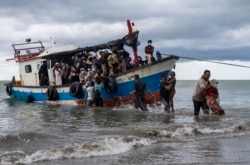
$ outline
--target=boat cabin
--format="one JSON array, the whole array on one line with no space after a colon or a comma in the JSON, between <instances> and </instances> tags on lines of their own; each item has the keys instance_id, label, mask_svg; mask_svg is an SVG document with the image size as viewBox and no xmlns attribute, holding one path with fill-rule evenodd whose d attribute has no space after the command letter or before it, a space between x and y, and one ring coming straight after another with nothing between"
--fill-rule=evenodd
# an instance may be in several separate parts
<instances>
[{"instance_id":1,"label":"boat cabin","mask_svg":"<svg viewBox=\"0 0 250 165\"><path fill-rule=\"evenodd\" d=\"M39 71L41 67L45 62L46 64L47 71L48 73L49 85L53 85L54 81L54 78L52 72L54 64L61 58L65 58L66 62L68 59L66 58L72 58L67 55L75 56L73 55L77 54L74 52L80 48L76 45L70 45L56 46L54 43L52 48L47 49L46 50L41 41L35 42L31 42L27 38L26 43L17 44L13 44L12 46L14 50L14 58L12 59L6 59L9 60L15 60L18 64L19 62L19 69L20 81L17 81L17 85L28 86L39 86L39 77L40 79ZM67 57L63 57L66 53Z\"/></svg>"}]
</instances>

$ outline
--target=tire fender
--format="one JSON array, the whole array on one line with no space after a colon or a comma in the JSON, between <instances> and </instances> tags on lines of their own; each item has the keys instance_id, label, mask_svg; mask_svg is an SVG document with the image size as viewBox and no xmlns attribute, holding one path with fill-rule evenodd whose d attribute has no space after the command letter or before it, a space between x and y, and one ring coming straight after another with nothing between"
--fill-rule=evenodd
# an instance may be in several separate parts
<instances>
[{"instance_id":1,"label":"tire fender","mask_svg":"<svg viewBox=\"0 0 250 165\"><path fill-rule=\"evenodd\" d=\"M71 84L69 90L70 95L77 98L82 98L83 97L83 93L82 84L78 82L75 82Z\"/></svg>"},{"instance_id":2,"label":"tire fender","mask_svg":"<svg viewBox=\"0 0 250 165\"><path fill-rule=\"evenodd\" d=\"M47 89L46 94L47 100L55 101L58 100L58 93L55 87L51 86Z\"/></svg>"}]
</instances>

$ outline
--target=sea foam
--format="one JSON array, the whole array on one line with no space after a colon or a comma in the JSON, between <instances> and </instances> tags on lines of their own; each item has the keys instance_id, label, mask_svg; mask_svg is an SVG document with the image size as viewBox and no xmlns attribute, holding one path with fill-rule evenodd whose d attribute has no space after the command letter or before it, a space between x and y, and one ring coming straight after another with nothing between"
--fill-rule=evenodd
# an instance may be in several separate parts
<instances>
[{"instance_id":1,"label":"sea foam","mask_svg":"<svg viewBox=\"0 0 250 165\"><path fill-rule=\"evenodd\" d=\"M81 158L85 157L96 156L113 155L123 153L133 149L134 148L151 145L154 141L147 138L141 138L133 136L126 136L128 137L110 138L106 138L102 140L91 142L93 141L86 141L86 142L69 145L62 148L53 148L41 150L35 152L30 154L25 154L25 153L21 151L17 152L7 153L1 156L1 164L30 164L34 162L49 160L65 159L66 157L67 159L74 158Z\"/></svg>"}]
</instances>

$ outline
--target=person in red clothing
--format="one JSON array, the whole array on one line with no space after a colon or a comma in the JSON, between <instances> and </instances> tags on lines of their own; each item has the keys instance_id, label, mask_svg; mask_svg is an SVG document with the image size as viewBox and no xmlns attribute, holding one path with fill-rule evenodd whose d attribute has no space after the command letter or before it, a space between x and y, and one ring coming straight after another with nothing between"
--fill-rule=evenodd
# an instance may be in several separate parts
<instances>
[{"instance_id":1,"label":"person in red clothing","mask_svg":"<svg viewBox=\"0 0 250 165\"><path fill-rule=\"evenodd\" d=\"M154 51L154 46L152 44L152 40L148 40L148 44L145 48L146 58L146 63L149 64L150 64L156 61L156 60L153 55Z\"/></svg>"},{"instance_id":2,"label":"person in red clothing","mask_svg":"<svg viewBox=\"0 0 250 165\"><path fill-rule=\"evenodd\" d=\"M210 81L210 84L206 91L206 98L207 104L211 111L215 113L215 114L224 115L225 113L224 111L219 104L219 93L217 87L217 86L219 82L216 80L214 79Z\"/></svg>"}]
</instances>

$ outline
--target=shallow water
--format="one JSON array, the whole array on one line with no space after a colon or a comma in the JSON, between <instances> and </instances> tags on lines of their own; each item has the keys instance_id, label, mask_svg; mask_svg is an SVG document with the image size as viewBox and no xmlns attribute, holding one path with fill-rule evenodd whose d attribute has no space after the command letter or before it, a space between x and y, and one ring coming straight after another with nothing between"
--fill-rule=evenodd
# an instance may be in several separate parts
<instances>
[{"instance_id":1,"label":"shallow water","mask_svg":"<svg viewBox=\"0 0 250 165\"><path fill-rule=\"evenodd\" d=\"M88 108L80 106L73 106L51 105L32 103L28 104L17 100L10 99L5 93L5 89L0 86L1 93L0 98L0 164L34 164L39 165L58 164L119 164L123 165L132 164L174 164L178 165L183 164L250 164L250 160L249 156L250 148L249 142L250 138L250 123L249 119L250 115L249 96L249 81L220 81L221 106L225 108L226 116L208 115L204 115L201 113L199 117L193 117L193 107L191 97L195 81L178 81L176 89L177 93L174 99L176 110L175 114L168 114L163 112L163 108L155 106L149 108L149 112L144 112L134 109L132 105L126 105L118 107L106 108Z\"/></svg>"}]
</instances>

